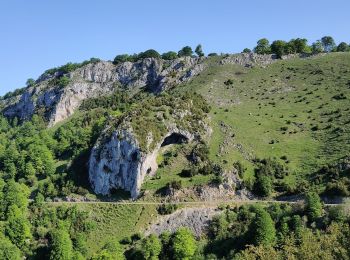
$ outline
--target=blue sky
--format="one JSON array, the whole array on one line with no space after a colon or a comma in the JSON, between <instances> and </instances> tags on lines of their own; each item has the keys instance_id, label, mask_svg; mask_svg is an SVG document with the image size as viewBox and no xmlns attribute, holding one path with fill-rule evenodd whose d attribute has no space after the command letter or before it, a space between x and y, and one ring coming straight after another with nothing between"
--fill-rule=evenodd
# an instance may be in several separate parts
<instances>
[{"instance_id":1,"label":"blue sky","mask_svg":"<svg viewBox=\"0 0 350 260\"><path fill-rule=\"evenodd\" d=\"M113 59L116 54L125 53L136 53L151 48L160 51L177 50L186 45L194 47L200 42L206 52L239 52L246 47L252 48L259 38L265 37L271 40L280 39L286 40L297 37L308 38L310 43L326 35L332 35L337 42L344 41L350 43L350 0L319 1L292 0L288 1L274 0L215 0L130 0L124 1L98 0L0 0L0 96L8 91L24 86L26 79L38 77L44 70L70 62L79 62L92 57L98 57L106 60Z\"/></svg>"}]
</instances>

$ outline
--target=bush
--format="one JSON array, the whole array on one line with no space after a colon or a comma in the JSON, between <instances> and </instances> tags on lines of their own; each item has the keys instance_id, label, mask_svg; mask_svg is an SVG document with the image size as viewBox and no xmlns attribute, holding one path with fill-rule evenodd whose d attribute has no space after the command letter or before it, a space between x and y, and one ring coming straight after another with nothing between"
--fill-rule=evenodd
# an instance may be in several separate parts
<instances>
[{"instance_id":1,"label":"bush","mask_svg":"<svg viewBox=\"0 0 350 260\"><path fill-rule=\"evenodd\" d=\"M70 79L68 77L64 76L62 76L62 78L61 76L57 82L57 85L61 88L63 88L67 86L70 82Z\"/></svg>"},{"instance_id":2,"label":"bush","mask_svg":"<svg viewBox=\"0 0 350 260\"><path fill-rule=\"evenodd\" d=\"M178 56L176 52L170 51L169 52L163 53L161 57L163 58L161 59L168 60L173 60L177 58L178 58Z\"/></svg>"},{"instance_id":3,"label":"bush","mask_svg":"<svg viewBox=\"0 0 350 260\"><path fill-rule=\"evenodd\" d=\"M274 41L271 45L271 52L276 54L279 57L277 58L282 58L282 56L286 54L287 50L286 51L287 45L287 43L286 42L281 40L276 40L278 41Z\"/></svg>"},{"instance_id":4,"label":"bush","mask_svg":"<svg viewBox=\"0 0 350 260\"><path fill-rule=\"evenodd\" d=\"M113 63L114 64L116 65L124 62L131 61L131 56L127 54L120 54L122 55L118 55L114 58Z\"/></svg>"},{"instance_id":5,"label":"bush","mask_svg":"<svg viewBox=\"0 0 350 260\"><path fill-rule=\"evenodd\" d=\"M246 48L244 49L243 49L242 53L251 53L252 52L251 49L247 48Z\"/></svg>"},{"instance_id":6,"label":"bush","mask_svg":"<svg viewBox=\"0 0 350 260\"><path fill-rule=\"evenodd\" d=\"M175 189L173 190L178 190L182 189L182 182L180 181L173 181L167 184L168 188Z\"/></svg>"},{"instance_id":7,"label":"bush","mask_svg":"<svg viewBox=\"0 0 350 260\"><path fill-rule=\"evenodd\" d=\"M158 213L162 215L166 215L171 214L177 210L178 208L177 204L163 204L157 207L157 209Z\"/></svg>"},{"instance_id":8,"label":"bush","mask_svg":"<svg viewBox=\"0 0 350 260\"><path fill-rule=\"evenodd\" d=\"M237 161L233 163L233 167L236 169L238 174L240 178L243 178L243 175L246 170L246 169L240 161Z\"/></svg>"},{"instance_id":9,"label":"bush","mask_svg":"<svg viewBox=\"0 0 350 260\"><path fill-rule=\"evenodd\" d=\"M138 55L138 59L154 58L158 58L157 59L161 58L161 55L156 51L152 49L150 49L143 52L142 52Z\"/></svg>"},{"instance_id":10,"label":"bush","mask_svg":"<svg viewBox=\"0 0 350 260\"><path fill-rule=\"evenodd\" d=\"M184 47L178 52L178 56L180 57L191 56L193 55L193 51L191 47L190 46L186 46Z\"/></svg>"},{"instance_id":11,"label":"bush","mask_svg":"<svg viewBox=\"0 0 350 260\"><path fill-rule=\"evenodd\" d=\"M233 85L233 83L234 83L232 79L229 79L224 82L224 83L226 86Z\"/></svg>"},{"instance_id":12,"label":"bush","mask_svg":"<svg viewBox=\"0 0 350 260\"><path fill-rule=\"evenodd\" d=\"M272 192L272 181L270 177L265 175L258 175L256 181L254 185L254 193L255 193L261 196L266 197L270 196Z\"/></svg>"},{"instance_id":13,"label":"bush","mask_svg":"<svg viewBox=\"0 0 350 260\"><path fill-rule=\"evenodd\" d=\"M340 52L346 52L350 50L349 45L347 43L343 42L341 42L337 47L337 51Z\"/></svg>"},{"instance_id":14,"label":"bush","mask_svg":"<svg viewBox=\"0 0 350 260\"><path fill-rule=\"evenodd\" d=\"M189 259L193 256L196 250L196 242L192 232L187 228L182 227L178 229L174 235L173 239L173 243L172 247L174 255L174 259L178 260Z\"/></svg>"}]
</instances>

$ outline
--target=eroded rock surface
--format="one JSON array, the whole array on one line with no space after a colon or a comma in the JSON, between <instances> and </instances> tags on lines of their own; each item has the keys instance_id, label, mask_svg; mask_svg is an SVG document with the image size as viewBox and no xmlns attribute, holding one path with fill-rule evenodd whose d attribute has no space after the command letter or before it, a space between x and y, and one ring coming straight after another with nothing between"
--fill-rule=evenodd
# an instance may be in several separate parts
<instances>
[{"instance_id":1,"label":"eroded rock surface","mask_svg":"<svg viewBox=\"0 0 350 260\"><path fill-rule=\"evenodd\" d=\"M156 160L159 150L163 142L163 140L174 133L179 134L189 141L193 140L194 136L189 132L177 129L171 129L156 145L152 151L142 151L137 140L130 130L118 130L114 131L108 141L104 143L99 140L92 150L89 162L89 178L95 193L105 195L109 194L114 189L122 189L130 192L132 198L137 198L140 192L141 185L146 175L153 175L156 171L158 167Z\"/></svg>"},{"instance_id":2,"label":"eroded rock surface","mask_svg":"<svg viewBox=\"0 0 350 260\"><path fill-rule=\"evenodd\" d=\"M221 211L215 208L205 207L200 208L187 208L181 209L169 215L161 217L145 231L145 235L155 234L159 235L166 231L173 233L180 227L188 227L194 233L196 237L200 237L204 233L206 232L210 222L214 216L219 214Z\"/></svg>"},{"instance_id":3,"label":"eroded rock surface","mask_svg":"<svg viewBox=\"0 0 350 260\"><path fill-rule=\"evenodd\" d=\"M49 121L51 126L69 117L79 107L83 100L104 95L112 94L115 89L119 87L130 89L133 93L146 86L149 91L155 93L159 93L170 87L188 80L201 72L204 68L201 58L195 58L187 57L169 61L159 59L149 58L136 62L125 62L118 65L114 65L110 62L103 61L88 64L65 75L70 79L69 84L64 87L58 86L55 80L63 74L58 72L52 75L41 75L34 86L26 88L22 94L0 101L0 107L4 108L2 112L6 116L11 118L17 117L21 120L27 120L37 111L44 111Z\"/></svg>"}]
</instances>

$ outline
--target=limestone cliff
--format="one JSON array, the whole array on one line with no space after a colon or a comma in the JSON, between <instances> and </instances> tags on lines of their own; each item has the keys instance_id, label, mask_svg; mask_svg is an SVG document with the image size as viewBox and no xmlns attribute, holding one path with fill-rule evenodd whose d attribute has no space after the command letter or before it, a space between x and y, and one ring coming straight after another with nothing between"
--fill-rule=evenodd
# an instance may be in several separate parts
<instances>
[{"instance_id":1,"label":"limestone cliff","mask_svg":"<svg viewBox=\"0 0 350 260\"><path fill-rule=\"evenodd\" d=\"M87 64L69 73L64 74L59 71L53 74L44 74L38 79L34 85L25 89L21 95L11 97L4 100L0 100L0 107L3 107L2 113L9 118L17 117L22 120L29 119L35 112L43 112L51 125L61 121L72 115L75 111L85 99L111 94L117 87L128 89L134 93L146 86L150 92L159 93L167 88L185 81L196 75L202 71L204 67L202 59L198 58L185 57L170 61L166 61L161 59L148 58L135 62L126 62L116 65L109 62L103 61ZM65 86L60 86L58 79L63 76L69 77L69 83Z\"/></svg>"},{"instance_id":2,"label":"limestone cliff","mask_svg":"<svg viewBox=\"0 0 350 260\"><path fill-rule=\"evenodd\" d=\"M92 150L89 162L89 180L96 194L108 195L114 189L122 189L130 192L132 198L138 197L142 183L146 175L153 175L156 171L158 166L156 160L160 147L175 143L182 143L206 139L210 131L207 122L206 112L202 111L201 100L198 95L193 94L192 96L183 96L176 98L172 96L165 96L155 99L154 106L149 107L146 112L146 104L141 104L139 109L134 110L115 122L111 121L99 138ZM154 116L149 117L148 122L146 114ZM160 114L159 108L163 111Z\"/></svg>"},{"instance_id":3,"label":"limestone cliff","mask_svg":"<svg viewBox=\"0 0 350 260\"><path fill-rule=\"evenodd\" d=\"M151 151L147 152L141 150L138 142L132 132L125 130L120 130L112 133L112 134L108 141L104 143L98 142L92 150L89 162L89 179L96 194L109 195L112 189L122 189L130 192L132 198L136 198L139 194L142 183L146 175L153 175L156 171L158 167L156 160L159 150L163 142L157 143L155 148ZM187 142L193 140L193 135L187 132L176 129L172 129L163 138L163 140L169 137L173 134L181 134Z\"/></svg>"}]
</instances>

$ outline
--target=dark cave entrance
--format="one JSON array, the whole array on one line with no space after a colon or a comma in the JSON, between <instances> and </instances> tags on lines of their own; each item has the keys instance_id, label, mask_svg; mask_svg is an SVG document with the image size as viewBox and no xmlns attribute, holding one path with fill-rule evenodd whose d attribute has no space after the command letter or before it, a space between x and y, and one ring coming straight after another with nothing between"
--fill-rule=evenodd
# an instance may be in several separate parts
<instances>
[{"instance_id":1,"label":"dark cave entrance","mask_svg":"<svg viewBox=\"0 0 350 260\"><path fill-rule=\"evenodd\" d=\"M170 136L166 137L161 145L161 147L163 147L172 144L181 144L186 143L188 142L188 138L185 136L181 134L177 133L172 133Z\"/></svg>"}]
</instances>

